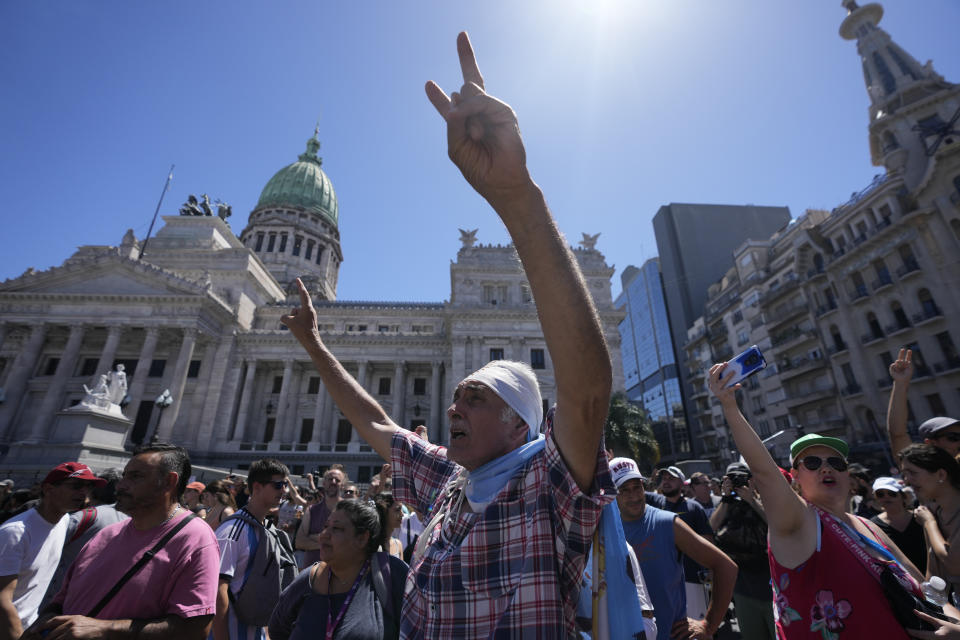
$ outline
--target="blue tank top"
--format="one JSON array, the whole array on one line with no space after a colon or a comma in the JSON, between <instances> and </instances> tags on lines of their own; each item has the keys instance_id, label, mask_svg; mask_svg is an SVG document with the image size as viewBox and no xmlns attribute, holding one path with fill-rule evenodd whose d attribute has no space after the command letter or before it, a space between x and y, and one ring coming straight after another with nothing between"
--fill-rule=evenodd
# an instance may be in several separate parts
<instances>
[{"instance_id":1,"label":"blue tank top","mask_svg":"<svg viewBox=\"0 0 960 640\"><path fill-rule=\"evenodd\" d=\"M651 576L647 580L647 586L654 608L658 628L657 640L669 640L671 628L676 620L686 619L686 597L683 567L674 539L673 522L675 514L647 505L642 519L622 522L627 541L633 548L644 576Z\"/></svg>"}]
</instances>

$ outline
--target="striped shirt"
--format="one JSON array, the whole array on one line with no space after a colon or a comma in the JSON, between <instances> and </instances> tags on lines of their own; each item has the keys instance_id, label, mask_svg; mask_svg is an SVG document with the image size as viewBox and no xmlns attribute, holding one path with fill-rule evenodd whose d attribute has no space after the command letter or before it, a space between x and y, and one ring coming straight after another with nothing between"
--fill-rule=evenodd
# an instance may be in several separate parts
<instances>
[{"instance_id":1,"label":"striped shirt","mask_svg":"<svg viewBox=\"0 0 960 640\"><path fill-rule=\"evenodd\" d=\"M230 580L229 589L234 595L241 589L247 578L250 560L254 557L259 541L258 532L241 518L226 520L216 531L216 536L220 549L220 580ZM264 640L266 637L264 628L249 625L238 621L231 603L227 617L230 640ZM245 506L241 511L253 518ZM209 638L213 640L212 629Z\"/></svg>"},{"instance_id":2,"label":"striped shirt","mask_svg":"<svg viewBox=\"0 0 960 640\"><path fill-rule=\"evenodd\" d=\"M512 477L494 501L481 513L464 513L457 505L466 504L459 481L462 467L446 459L446 449L425 442L409 432L398 430L392 441L393 489L395 498L414 507L426 519L439 508L449 515L423 534L430 542L422 558L414 560L406 581L401 624L401 638L532 638L555 639L575 636L574 617L586 555L603 508L616 494L602 445L598 448L596 475L589 495L581 492L562 459L552 435L552 421L548 417L545 448Z\"/></svg>"}]
</instances>

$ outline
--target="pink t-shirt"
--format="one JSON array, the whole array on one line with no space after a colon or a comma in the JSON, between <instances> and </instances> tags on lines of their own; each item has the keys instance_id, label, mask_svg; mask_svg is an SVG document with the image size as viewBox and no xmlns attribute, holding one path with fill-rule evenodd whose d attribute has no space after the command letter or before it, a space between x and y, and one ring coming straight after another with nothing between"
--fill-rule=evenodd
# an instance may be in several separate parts
<instances>
[{"instance_id":1,"label":"pink t-shirt","mask_svg":"<svg viewBox=\"0 0 960 640\"><path fill-rule=\"evenodd\" d=\"M203 520L196 518L175 534L157 554L136 574L128 581L98 615L99 619L149 619L175 615L185 618L215 613L219 566L219 548L213 531ZM190 512L186 511L164 525L143 531L135 529L130 519L104 528L87 543L69 569L62 588L52 602L62 604L65 615L86 615L135 563L172 528Z\"/></svg>"}]
</instances>

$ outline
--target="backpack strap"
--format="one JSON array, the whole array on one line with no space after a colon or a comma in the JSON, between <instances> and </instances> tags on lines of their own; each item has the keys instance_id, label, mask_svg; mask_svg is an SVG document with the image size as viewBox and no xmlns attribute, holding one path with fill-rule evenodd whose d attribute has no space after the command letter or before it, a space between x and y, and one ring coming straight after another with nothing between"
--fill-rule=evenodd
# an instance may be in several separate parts
<instances>
[{"instance_id":1,"label":"backpack strap","mask_svg":"<svg viewBox=\"0 0 960 640\"><path fill-rule=\"evenodd\" d=\"M74 532L66 544L72 543L81 537L93 524L97 518L97 511L95 507L90 507L83 510L82 518Z\"/></svg>"},{"instance_id":2,"label":"backpack strap","mask_svg":"<svg viewBox=\"0 0 960 640\"><path fill-rule=\"evenodd\" d=\"M376 552L371 563L371 579L377 597L380 601L385 612L391 619L395 619L393 604L390 591L391 581L389 554L382 552Z\"/></svg>"},{"instance_id":3,"label":"backpack strap","mask_svg":"<svg viewBox=\"0 0 960 640\"><path fill-rule=\"evenodd\" d=\"M87 613L87 617L95 618L106 605L113 599L123 586L153 558L167 543L171 539L193 519L197 517L194 513L190 513L185 517L156 543L151 549L147 551L133 567L124 574L107 594Z\"/></svg>"}]
</instances>

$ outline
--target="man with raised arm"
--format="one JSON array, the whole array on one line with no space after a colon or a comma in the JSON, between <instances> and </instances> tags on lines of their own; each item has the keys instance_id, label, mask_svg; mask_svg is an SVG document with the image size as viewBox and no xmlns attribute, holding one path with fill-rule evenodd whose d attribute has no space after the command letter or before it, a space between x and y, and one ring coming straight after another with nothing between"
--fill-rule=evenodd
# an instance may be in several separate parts
<instances>
[{"instance_id":1,"label":"man with raised arm","mask_svg":"<svg viewBox=\"0 0 960 640\"><path fill-rule=\"evenodd\" d=\"M601 442L612 377L610 359L597 314L573 256L550 215L542 193L528 173L516 116L508 105L487 94L467 35L461 32L457 45L465 84L449 97L432 81L426 87L428 98L447 123L448 154L472 187L487 200L506 225L528 277L555 369L558 402L541 435L542 405L535 373L523 363L494 361L458 383L448 412L450 448L432 445L396 425L369 394L345 370L320 340L315 311L305 289L300 285L301 307L282 320L307 350L337 405L365 440L393 466L394 496L429 519L410 564L402 612L402 638L454 638L475 637L558 638L574 636L574 613L585 556L603 507L615 493Z\"/></svg>"}]
</instances>

